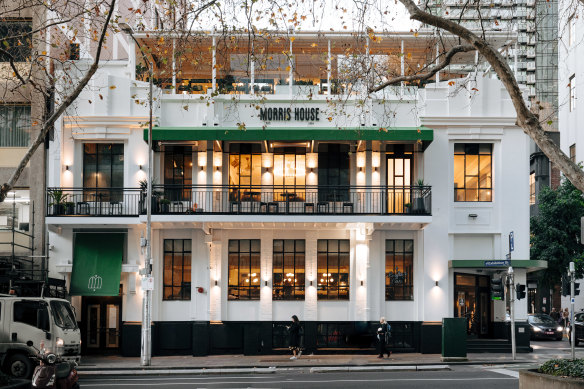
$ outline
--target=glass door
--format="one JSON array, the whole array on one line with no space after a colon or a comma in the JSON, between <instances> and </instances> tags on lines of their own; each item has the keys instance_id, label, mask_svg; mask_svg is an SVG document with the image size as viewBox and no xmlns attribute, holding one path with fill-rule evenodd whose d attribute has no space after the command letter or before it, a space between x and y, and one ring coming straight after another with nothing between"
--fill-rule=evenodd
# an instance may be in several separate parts
<instances>
[{"instance_id":1,"label":"glass door","mask_svg":"<svg viewBox=\"0 0 584 389\"><path fill-rule=\"evenodd\" d=\"M100 308L100 304L91 304L87 306L87 326L86 343L88 348L96 349L100 347L100 332L101 324L100 315L101 311Z\"/></svg>"},{"instance_id":2,"label":"glass door","mask_svg":"<svg viewBox=\"0 0 584 389\"><path fill-rule=\"evenodd\" d=\"M107 304L106 307L106 330L105 328L106 337L105 348L118 348L119 346L120 323L119 316L120 307L119 304Z\"/></svg>"},{"instance_id":3,"label":"glass door","mask_svg":"<svg viewBox=\"0 0 584 389\"><path fill-rule=\"evenodd\" d=\"M412 179L412 160L411 155L406 155L402 153L387 154L387 184L388 188L387 199L388 213L404 213L411 209L411 192L410 188Z\"/></svg>"}]
</instances>

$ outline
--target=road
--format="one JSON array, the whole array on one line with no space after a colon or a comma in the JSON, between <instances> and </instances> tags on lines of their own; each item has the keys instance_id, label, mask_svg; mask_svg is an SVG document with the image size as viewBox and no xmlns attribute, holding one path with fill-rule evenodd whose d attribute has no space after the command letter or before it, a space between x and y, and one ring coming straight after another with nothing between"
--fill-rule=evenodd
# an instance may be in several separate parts
<instances>
[{"instance_id":1,"label":"road","mask_svg":"<svg viewBox=\"0 0 584 389\"><path fill-rule=\"evenodd\" d=\"M81 377L80 384L82 388L93 388L122 389L157 387L163 387L164 389L181 388L299 388L303 389L328 387L337 388L368 388L417 388L450 389L454 387L480 389L494 388L505 389L518 388L517 372L508 368L497 366L453 366L451 371L386 372L310 373L307 369L290 371L280 373L256 375L160 376Z\"/></svg>"}]
</instances>

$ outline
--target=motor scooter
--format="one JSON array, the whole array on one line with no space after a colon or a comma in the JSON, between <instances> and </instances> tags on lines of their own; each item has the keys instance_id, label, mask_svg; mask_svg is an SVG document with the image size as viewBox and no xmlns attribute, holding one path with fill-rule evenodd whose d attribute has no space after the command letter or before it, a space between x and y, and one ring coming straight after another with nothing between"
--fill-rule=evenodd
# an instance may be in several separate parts
<instances>
[{"instance_id":1,"label":"motor scooter","mask_svg":"<svg viewBox=\"0 0 584 389\"><path fill-rule=\"evenodd\" d=\"M40 363L33 372L32 381L32 387L40 389L80 389L78 381L78 375L76 369L77 363L62 360L58 354L48 352L41 346L41 350L36 349L30 340L27 345L37 350L37 355L33 357Z\"/></svg>"}]
</instances>

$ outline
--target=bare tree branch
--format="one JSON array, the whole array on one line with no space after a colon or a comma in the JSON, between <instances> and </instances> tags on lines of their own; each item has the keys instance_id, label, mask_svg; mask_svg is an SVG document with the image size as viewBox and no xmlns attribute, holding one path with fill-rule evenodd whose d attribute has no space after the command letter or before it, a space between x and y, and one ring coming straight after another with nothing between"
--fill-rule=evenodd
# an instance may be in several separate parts
<instances>
[{"instance_id":1,"label":"bare tree branch","mask_svg":"<svg viewBox=\"0 0 584 389\"><path fill-rule=\"evenodd\" d=\"M411 19L448 31L462 38L475 47L483 57L487 60L502 82L510 96L517 114L517 124L534 140L536 144L544 153L564 174L579 190L584 191L584 172L562 152L560 148L547 136L536 115L527 107L520 88L509 65L502 55L489 44L487 40L479 37L468 29L454 22L423 11L417 6L413 0L400 0L410 14Z\"/></svg>"},{"instance_id":2,"label":"bare tree branch","mask_svg":"<svg viewBox=\"0 0 584 389\"><path fill-rule=\"evenodd\" d=\"M370 88L369 93L380 91L388 86L393 85L402 82L408 82L428 79L434 76L438 72L448 66L455 55L462 52L467 52L476 50L475 46L465 45L458 45L451 48L445 55L444 60L434 67L429 71L425 73L416 74L407 76L402 76L393 78L375 87Z\"/></svg>"},{"instance_id":3,"label":"bare tree branch","mask_svg":"<svg viewBox=\"0 0 584 389\"><path fill-rule=\"evenodd\" d=\"M78 84L73 91L61 104L46 121L42 124L42 128L34 142L31 145L8 181L0 187L0 202L4 201L8 193L13 187L37 149L44 141L49 129L53 126L56 121L75 100L83 90L98 69L102 48L107 32L108 26L114 12L114 8L116 0L112 0L110 6L108 14L101 32L97 47L96 55L92 64L88 71Z\"/></svg>"}]
</instances>

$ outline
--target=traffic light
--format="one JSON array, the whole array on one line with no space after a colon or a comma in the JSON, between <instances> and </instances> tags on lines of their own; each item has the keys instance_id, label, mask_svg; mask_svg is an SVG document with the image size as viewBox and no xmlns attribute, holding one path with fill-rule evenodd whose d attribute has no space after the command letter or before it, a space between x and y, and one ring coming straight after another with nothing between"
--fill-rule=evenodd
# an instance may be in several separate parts
<instances>
[{"instance_id":1,"label":"traffic light","mask_svg":"<svg viewBox=\"0 0 584 389\"><path fill-rule=\"evenodd\" d=\"M579 287L580 287L580 283L576 282L574 284L574 296L578 296L580 292Z\"/></svg>"},{"instance_id":2,"label":"traffic light","mask_svg":"<svg viewBox=\"0 0 584 389\"><path fill-rule=\"evenodd\" d=\"M503 283L501 278L497 279L491 279L491 285L490 283L491 291L491 296L492 300L504 300L504 288Z\"/></svg>"},{"instance_id":3,"label":"traffic light","mask_svg":"<svg viewBox=\"0 0 584 389\"><path fill-rule=\"evenodd\" d=\"M570 284L569 279L567 276L568 275L562 275L562 283L561 292L562 296L567 296L571 294L570 288Z\"/></svg>"},{"instance_id":4,"label":"traffic light","mask_svg":"<svg viewBox=\"0 0 584 389\"><path fill-rule=\"evenodd\" d=\"M516 284L516 292L517 300L520 300L526 297L526 291L525 293L526 287L527 286L520 284Z\"/></svg>"}]
</instances>

